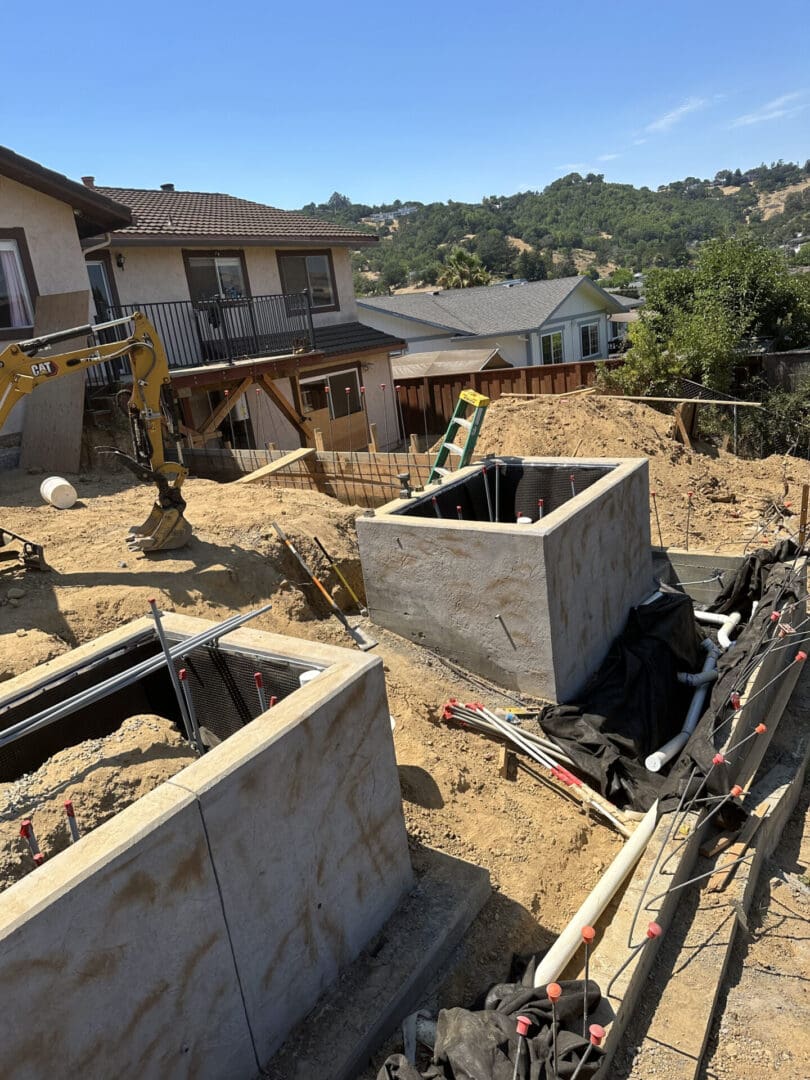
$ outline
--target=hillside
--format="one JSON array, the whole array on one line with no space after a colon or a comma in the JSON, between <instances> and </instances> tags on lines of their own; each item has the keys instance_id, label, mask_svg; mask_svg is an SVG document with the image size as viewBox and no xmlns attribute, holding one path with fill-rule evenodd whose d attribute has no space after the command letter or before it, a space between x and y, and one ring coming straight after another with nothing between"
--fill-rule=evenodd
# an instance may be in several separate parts
<instances>
[{"instance_id":1,"label":"hillside","mask_svg":"<svg viewBox=\"0 0 810 1080\"><path fill-rule=\"evenodd\" d=\"M779 244L810 224L810 160L803 165L780 162L747 170L720 170L712 180L689 177L653 189L605 181L604 174L568 174L540 190L484 197L479 203L454 202L424 204L398 201L381 207L357 204L336 192L326 203L303 206L304 212L379 233L382 242L376 250L357 252L354 261L359 291L385 291L410 284L435 282L445 256L458 245L477 253L488 270L495 276L517 275L531 278L589 272L601 277L619 272L614 284L626 285L632 272L659 265L676 266L688 262L697 244L713 237L732 234L748 226L767 240Z\"/></svg>"}]
</instances>

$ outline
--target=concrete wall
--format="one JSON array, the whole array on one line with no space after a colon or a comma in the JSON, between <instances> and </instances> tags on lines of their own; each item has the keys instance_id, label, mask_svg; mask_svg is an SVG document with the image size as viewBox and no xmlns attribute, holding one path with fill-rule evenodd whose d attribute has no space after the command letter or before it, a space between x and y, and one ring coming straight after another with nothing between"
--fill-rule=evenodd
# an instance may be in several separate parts
<instances>
[{"instance_id":1,"label":"concrete wall","mask_svg":"<svg viewBox=\"0 0 810 1080\"><path fill-rule=\"evenodd\" d=\"M111 251L114 275L121 303L126 304L190 299L182 246L115 247L114 242ZM313 314L313 322L319 326L358 320L349 252L344 248L331 248L339 310ZM282 290L278 267L276 248L257 246L243 247L249 287L252 295L280 294ZM122 269L116 266L116 257L119 252L125 256L125 265ZM238 245L231 245L227 250L239 250Z\"/></svg>"},{"instance_id":2,"label":"concrete wall","mask_svg":"<svg viewBox=\"0 0 810 1080\"><path fill-rule=\"evenodd\" d=\"M614 465L613 471L533 525L521 526L488 522L406 517L395 512L408 504L398 499L377 510L373 517L359 517L356 523L368 605L372 618L382 626L433 648L495 681L550 700L569 701L576 697L624 625L629 609L653 590L648 511L648 473L646 459L581 460L527 458L523 461L559 466ZM474 466L458 475L474 475L479 469Z\"/></svg>"},{"instance_id":3,"label":"concrete wall","mask_svg":"<svg viewBox=\"0 0 810 1080\"><path fill-rule=\"evenodd\" d=\"M32 263L37 292L43 295L88 290L88 279L72 208L65 203L4 177L0 177L0 229L22 228ZM17 434L22 430L26 403L19 404L11 414L0 435L6 437ZM20 337L26 336L26 331L22 331Z\"/></svg>"},{"instance_id":4,"label":"concrete wall","mask_svg":"<svg viewBox=\"0 0 810 1080\"><path fill-rule=\"evenodd\" d=\"M320 995L381 927L412 883L381 661L353 652L244 629L227 636L230 643L327 668L320 676L193 764L0 895L0 967L8 1000L15 1004L0 1015L0 1073L11 1080L34 1080L47 1075L227 1078L253 1077ZM49 679L68 670L77 660L144 630L149 621L140 620L46 666ZM4 684L2 701L43 680L36 670ZM199 620L166 615L167 630L190 635L206 625Z\"/></svg>"}]
</instances>

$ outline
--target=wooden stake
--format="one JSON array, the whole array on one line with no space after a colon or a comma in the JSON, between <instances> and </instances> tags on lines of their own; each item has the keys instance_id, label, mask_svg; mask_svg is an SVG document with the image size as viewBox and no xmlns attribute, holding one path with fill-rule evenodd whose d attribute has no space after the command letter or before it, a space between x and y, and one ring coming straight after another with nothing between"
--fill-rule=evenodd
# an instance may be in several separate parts
<instances>
[{"instance_id":1,"label":"wooden stake","mask_svg":"<svg viewBox=\"0 0 810 1080\"><path fill-rule=\"evenodd\" d=\"M803 483L802 490L798 542L800 548L804 548L807 532L808 508L808 498L810 494L810 485Z\"/></svg>"},{"instance_id":2,"label":"wooden stake","mask_svg":"<svg viewBox=\"0 0 810 1080\"><path fill-rule=\"evenodd\" d=\"M501 777L512 782L516 780L518 763L516 754L505 746L502 746L499 751L498 766L498 772Z\"/></svg>"},{"instance_id":3,"label":"wooden stake","mask_svg":"<svg viewBox=\"0 0 810 1080\"><path fill-rule=\"evenodd\" d=\"M377 425L373 422L369 422L370 440L370 452L375 453L379 453L377 434Z\"/></svg>"}]
</instances>

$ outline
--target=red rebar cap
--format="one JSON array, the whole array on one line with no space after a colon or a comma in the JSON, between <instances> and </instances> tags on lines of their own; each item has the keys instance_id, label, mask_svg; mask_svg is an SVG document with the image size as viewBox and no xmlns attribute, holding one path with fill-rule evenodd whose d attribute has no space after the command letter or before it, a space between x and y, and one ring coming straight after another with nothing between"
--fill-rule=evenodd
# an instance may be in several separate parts
<instances>
[{"instance_id":1,"label":"red rebar cap","mask_svg":"<svg viewBox=\"0 0 810 1080\"><path fill-rule=\"evenodd\" d=\"M712 763L715 765L720 765L725 763L725 759L723 755L718 753L712 758Z\"/></svg>"},{"instance_id":2,"label":"red rebar cap","mask_svg":"<svg viewBox=\"0 0 810 1080\"><path fill-rule=\"evenodd\" d=\"M655 490L651 490L650 493L651 497L655 498L656 496L656 492Z\"/></svg>"},{"instance_id":3,"label":"red rebar cap","mask_svg":"<svg viewBox=\"0 0 810 1080\"><path fill-rule=\"evenodd\" d=\"M263 688L263 677L260 671L259 672L254 673L254 683L257 688Z\"/></svg>"},{"instance_id":4,"label":"red rebar cap","mask_svg":"<svg viewBox=\"0 0 810 1080\"><path fill-rule=\"evenodd\" d=\"M555 1004L561 996L562 990L559 984L555 983L547 984L546 991L547 995L550 1001Z\"/></svg>"},{"instance_id":5,"label":"red rebar cap","mask_svg":"<svg viewBox=\"0 0 810 1080\"><path fill-rule=\"evenodd\" d=\"M744 789L739 785L734 785L732 788L730 793L732 797L737 798L742 794Z\"/></svg>"},{"instance_id":6,"label":"red rebar cap","mask_svg":"<svg viewBox=\"0 0 810 1080\"><path fill-rule=\"evenodd\" d=\"M584 926L581 932L583 942L589 945L595 940L595 929L591 926Z\"/></svg>"},{"instance_id":7,"label":"red rebar cap","mask_svg":"<svg viewBox=\"0 0 810 1080\"><path fill-rule=\"evenodd\" d=\"M361 393L365 393L365 386L360 386L360 391Z\"/></svg>"},{"instance_id":8,"label":"red rebar cap","mask_svg":"<svg viewBox=\"0 0 810 1080\"><path fill-rule=\"evenodd\" d=\"M693 497L694 492L692 491L688 491L687 494L690 499Z\"/></svg>"},{"instance_id":9,"label":"red rebar cap","mask_svg":"<svg viewBox=\"0 0 810 1080\"><path fill-rule=\"evenodd\" d=\"M796 653L795 660L797 662L802 662L807 659L807 653L801 650Z\"/></svg>"},{"instance_id":10,"label":"red rebar cap","mask_svg":"<svg viewBox=\"0 0 810 1080\"><path fill-rule=\"evenodd\" d=\"M64 804L64 808L68 817L75 817L74 808L71 800L67 800Z\"/></svg>"},{"instance_id":11,"label":"red rebar cap","mask_svg":"<svg viewBox=\"0 0 810 1080\"><path fill-rule=\"evenodd\" d=\"M767 726L763 723L759 723L754 730L756 734L762 734L767 732Z\"/></svg>"},{"instance_id":12,"label":"red rebar cap","mask_svg":"<svg viewBox=\"0 0 810 1080\"><path fill-rule=\"evenodd\" d=\"M739 693L735 692L730 695L730 702L735 710L739 710L740 706L741 700Z\"/></svg>"},{"instance_id":13,"label":"red rebar cap","mask_svg":"<svg viewBox=\"0 0 810 1080\"><path fill-rule=\"evenodd\" d=\"M517 1034L522 1037L525 1037L528 1033L532 1025L532 1019L523 1015L517 1016L516 1024Z\"/></svg>"},{"instance_id":14,"label":"red rebar cap","mask_svg":"<svg viewBox=\"0 0 810 1080\"><path fill-rule=\"evenodd\" d=\"M380 388L383 390L385 390L387 384L380 384Z\"/></svg>"},{"instance_id":15,"label":"red rebar cap","mask_svg":"<svg viewBox=\"0 0 810 1080\"><path fill-rule=\"evenodd\" d=\"M27 839L30 834L32 830L32 823L30 820L26 820L21 823L20 832L20 836Z\"/></svg>"},{"instance_id":16,"label":"red rebar cap","mask_svg":"<svg viewBox=\"0 0 810 1080\"><path fill-rule=\"evenodd\" d=\"M605 1037L605 1029L600 1025L596 1024L592 1024L589 1028L590 1041L594 1046L599 1046Z\"/></svg>"},{"instance_id":17,"label":"red rebar cap","mask_svg":"<svg viewBox=\"0 0 810 1080\"><path fill-rule=\"evenodd\" d=\"M780 618L780 611L773 611L770 616L770 620L773 622L778 622Z\"/></svg>"},{"instance_id":18,"label":"red rebar cap","mask_svg":"<svg viewBox=\"0 0 810 1080\"><path fill-rule=\"evenodd\" d=\"M661 936L663 932L662 927L657 922L650 922L647 929L646 934L647 938L652 940Z\"/></svg>"},{"instance_id":19,"label":"red rebar cap","mask_svg":"<svg viewBox=\"0 0 810 1080\"><path fill-rule=\"evenodd\" d=\"M45 862L45 857L42 853L38 853L33 856L33 860L36 866L40 866Z\"/></svg>"},{"instance_id":20,"label":"red rebar cap","mask_svg":"<svg viewBox=\"0 0 810 1080\"><path fill-rule=\"evenodd\" d=\"M178 672L178 677L181 681L185 681L187 678L187 671L185 668L181 668Z\"/></svg>"}]
</instances>

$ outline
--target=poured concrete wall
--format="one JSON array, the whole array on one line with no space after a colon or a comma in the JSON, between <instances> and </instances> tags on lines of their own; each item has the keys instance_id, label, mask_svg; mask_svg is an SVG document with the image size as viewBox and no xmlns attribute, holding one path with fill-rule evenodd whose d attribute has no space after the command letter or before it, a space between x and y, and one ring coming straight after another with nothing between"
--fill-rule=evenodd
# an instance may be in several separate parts
<instances>
[{"instance_id":1,"label":"poured concrete wall","mask_svg":"<svg viewBox=\"0 0 810 1080\"><path fill-rule=\"evenodd\" d=\"M649 595L653 587L649 524L648 467L645 459L594 460L525 458L524 463L574 468L591 465L612 466L611 472L532 526L413 517L398 513L409 504L399 499L356 521L369 612L376 623L430 647L497 682L554 701L574 699L622 629L630 608ZM459 479L481 470L475 466L458 472Z\"/></svg>"},{"instance_id":2,"label":"poured concrete wall","mask_svg":"<svg viewBox=\"0 0 810 1080\"><path fill-rule=\"evenodd\" d=\"M322 674L170 780L0 895L0 964L7 1000L15 1004L0 1016L0 1075L18 1080L54 1075L222 1078L252 1077L317 1001L320 994L381 927L410 886L411 876L381 661L357 653L244 629L227 636L227 642L326 668ZM36 670L4 684L0 703L41 680ZM166 615L167 630L190 635L206 625L199 620ZM145 628L142 620L94 642L100 650ZM47 665L50 678L70 669L70 654Z\"/></svg>"}]
</instances>

